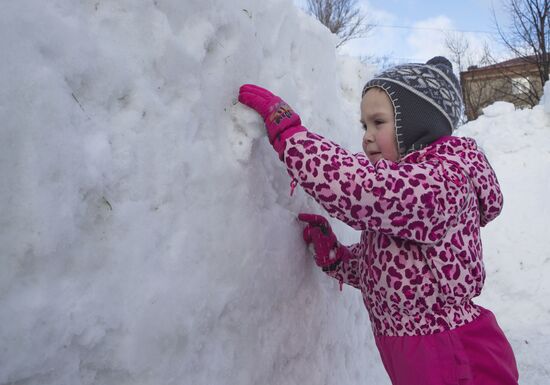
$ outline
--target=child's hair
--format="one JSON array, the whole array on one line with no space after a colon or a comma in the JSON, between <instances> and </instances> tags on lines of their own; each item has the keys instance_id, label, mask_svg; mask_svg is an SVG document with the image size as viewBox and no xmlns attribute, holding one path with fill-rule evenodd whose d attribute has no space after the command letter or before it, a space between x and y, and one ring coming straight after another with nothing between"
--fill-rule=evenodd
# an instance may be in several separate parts
<instances>
[{"instance_id":1,"label":"child's hair","mask_svg":"<svg viewBox=\"0 0 550 385\"><path fill-rule=\"evenodd\" d=\"M459 82L453 72L452 65L446 58L438 56L429 60L426 64L412 63L399 65L384 71L366 83L363 89L362 96L371 88L376 87L386 91L394 107L396 136L399 154L403 156L415 150L422 148L443 136L450 135L456 128L463 110L463 106Z\"/></svg>"}]
</instances>

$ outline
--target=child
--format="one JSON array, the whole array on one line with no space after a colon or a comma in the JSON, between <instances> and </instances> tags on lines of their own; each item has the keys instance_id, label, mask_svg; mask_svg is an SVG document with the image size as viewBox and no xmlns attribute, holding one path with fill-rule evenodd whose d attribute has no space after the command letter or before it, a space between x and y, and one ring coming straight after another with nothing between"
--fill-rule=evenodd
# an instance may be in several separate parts
<instances>
[{"instance_id":1,"label":"child","mask_svg":"<svg viewBox=\"0 0 550 385\"><path fill-rule=\"evenodd\" d=\"M362 232L359 243L346 247L338 242L326 219L318 215L300 214L298 219L307 222L303 238L314 246L316 261L328 275L361 290L383 364L394 385L510 385L518 383L518 374L512 349L491 312L473 303L472 299L480 294L485 279L480 229L501 213L502 195L493 170L473 139L450 136L458 123L462 108L459 84L447 59L436 56L425 64L405 64L386 70L364 85L361 106L361 119L365 132L362 143L365 154L352 154L334 143L303 128L299 117L282 99L261 88L251 85L241 86L238 100L259 112L264 119L270 142L286 166L294 187L297 183L333 216Z\"/></svg>"}]
</instances>

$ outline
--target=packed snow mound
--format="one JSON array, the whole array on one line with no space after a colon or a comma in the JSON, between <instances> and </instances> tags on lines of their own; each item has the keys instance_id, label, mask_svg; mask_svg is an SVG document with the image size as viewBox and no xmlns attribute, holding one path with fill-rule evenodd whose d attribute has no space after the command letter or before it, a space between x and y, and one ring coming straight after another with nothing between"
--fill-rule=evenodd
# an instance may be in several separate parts
<instances>
[{"instance_id":1,"label":"packed snow mound","mask_svg":"<svg viewBox=\"0 0 550 385\"><path fill-rule=\"evenodd\" d=\"M289 198L289 177L266 139L262 121L254 112L236 102L239 85L255 82L279 94L299 111L304 121L319 132L360 150L359 94L367 72L356 60L336 57L335 40L326 28L293 6L290 0L246 1L199 0L105 1L27 0L5 3L0 14L0 46L6 54L0 64L0 108L2 119L0 148L2 228L0 243L0 384L263 384L384 383L385 376L370 336L370 325L359 293L346 288L342 296L335 283L317 269L302 240L297 213L320 209L299 190ZM342 239L350 244L359 237L345 228Z\"/></svg>"},{"instance_id":2,"label":"packed snow mound","mask_svg":"<svg viewBox=\"0 0 550 385\"><path fill-rule=\"evenodd\" d=\"M508 102L502 101L498 101L486 107L482 110L484 116L487 117L496 117L502 115L504 115L510 112L515 111L515 107L514 104Z\"/></svg>"},{"instance_id":3,"label":"packed snow mound","mask_svg":"<svg viewBox=\"0 0 550 385\"><path fill-rule=\"evenodd\" d=\"M507 103L498 102L486 108L492 113L482 115L476 120L465 125L458 130L457 135L474 137L486 153L498 177L504 197L504 206L501 215L482 230L485 262L487 277L484 289L477 302L495 312L498 321L509 339L516 354L520 373L520 384L545 384L550 382L547 357L550 353L550 301L550 280L550 249L548 245L548 220L550 212L550 110L546 109L547 104L543 101L532 109L516 110ZM548 84L544 91L550 91Z\"/></svg>"}]
</instances>

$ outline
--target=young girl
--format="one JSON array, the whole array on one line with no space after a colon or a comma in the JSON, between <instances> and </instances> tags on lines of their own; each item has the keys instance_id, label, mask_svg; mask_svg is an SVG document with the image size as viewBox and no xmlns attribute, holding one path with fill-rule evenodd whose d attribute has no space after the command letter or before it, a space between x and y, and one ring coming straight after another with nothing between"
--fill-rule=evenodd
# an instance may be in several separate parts
<instances>
[{"instance_id":1,"label":"young girl","mask_svg":"<svg viewBox=\"0 0 550 385\"><path fill-rule=\"evenodd\" d=\"M269 140L286 166L294 188L297 183L333 216L362 232L359 243L346 247L338 242L326 219L318 215L300 214L299 219L307 223L304 233L305 241L314 245L316 261L328 275L361 290L382 361L394 385L510 385L518 383L518 374L512 349L491 312L473 303L472 299L480 294L485 279L480 229L501 213L502 195L493 170L473 139L450 136L458 123L462 108L459 84L447 59L436 56L425 64L405 64L386 70L365 84L361 105L361 119L365 132L362 143L365 154L354 154L303 127L299 117L282 99L257 86L245 85L240 88L239 100L259 113L265 121Z\"/></svg>"}]
</instances>

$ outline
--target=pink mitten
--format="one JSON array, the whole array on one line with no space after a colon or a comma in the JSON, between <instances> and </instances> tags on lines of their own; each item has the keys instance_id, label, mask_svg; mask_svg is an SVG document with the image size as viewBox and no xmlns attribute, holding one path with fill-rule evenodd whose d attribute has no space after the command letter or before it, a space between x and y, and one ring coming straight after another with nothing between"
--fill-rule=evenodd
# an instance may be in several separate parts
<instances>
[{"instance_id":1,"label":"pink mitten","mask_svg":"<svg viewBox=\"0 0 550 385\"><path fill-rule=\"evenodd\" d=\"M265 123L268 136L270 142L278 153L281 160L283 155L286 139L297 132L307 130L301 126L301 121L299 115L294 112L287 103L277 96L265 89L251 84L245 84L239 88L239 101L257 111L262 117Z\"/></svg>"},{"instance_id":2,"label":"pink mitten","mask_svg":"<svg viewBox=\"0 0 550 385\"><path fill-rule=\"evenodd\" d=\"M326 218L322 216L313 214L300 213L298 219L308 223L303 232L303 237L306 243L313 243L315 251L315 260L318 266L325 268L332 267L342 260L345 264L350 258L351 254L349 250L338 242Z\"/></svg>"}]
</instances>

